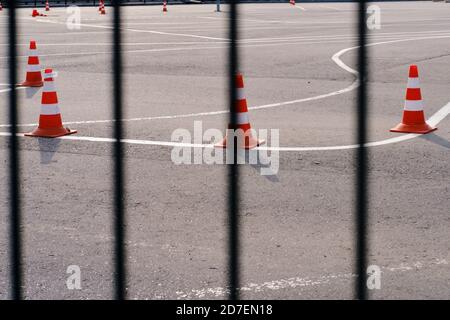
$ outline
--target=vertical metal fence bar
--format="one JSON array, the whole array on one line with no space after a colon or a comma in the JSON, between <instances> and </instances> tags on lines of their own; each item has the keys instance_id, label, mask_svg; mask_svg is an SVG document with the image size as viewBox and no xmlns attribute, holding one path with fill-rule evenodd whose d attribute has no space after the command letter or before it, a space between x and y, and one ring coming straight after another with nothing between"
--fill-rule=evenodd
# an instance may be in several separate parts
<instances>
[{"instance_id":1,"label":"vertical metal fence bar","mask_svg":"<svg viewBox=\"0 0 450 320\"><path fill-rule=\"evenodd\" d=\"M238 290L239 286L239 190L238 185L239 174L237 160L237 150L238 144L235 138L234 144L233 163L229 165L228 180L228 191L229 237L228 245L229 263L229 300L239 300L239 294ZM229 49L229 67L228 71L229 83L229 101L230 117L229 122L233 130L237 122L236 103L237 97L236 80L236 76L238 69L238 57L237 38L238 40L237 0L230 0L229 7L230 12L229 21L229 36L230 40Z\"/></svg>"},{"instance_id":2,"label":"vertical metal fence bar","mask_svg":"<svg viewBox=\"0 0 450 320\"><path fill-rule=\"evenodd\" d=\"M123 134L122 121L122 107L123 103L122 86L122 65L121 42L121 0L113 0L113 6L114 10L113 19L113 69L114 73L113 78L113 83L114 135L115 139L114 148L114 235L114 249L115 254L114 258L115 272L115 300L122 300L126 299L126 273L125 236L124 224L125 212L124 199L125 201L124 172L123 147L121 142Z\"/></svg>"},{"instance_id":3,"label":"vertical metal fence bar","mask_svg":"<svg viewBox=\"0 0 450 320\"><path fill-rule=\"evenodd\" d=\"M358 63L358 68L360 80L360 85L358 88L356 112L357 116L357 142L359 146L357 150L357 166L356 189L356 272L357 276L355 286L355 298L362 300L367 298L366 278L368 238L367 233L368 199L368 162L367 149L364 145L367 141L367 110L368 106L367 101L367 73L366 20L366 0L360 0L358 10L358 26L359 40Z\"/></svg>"},{"instance_id":4,"label":"vertical metal fence bar","mask_svg":"<svg viewBox=\"0 0 450 320\"><path fill-rule=\"evenodd\" d=\"M10 194L10 258L11 264L10 268L11 278L12 299L19 300L22 298L22 245L20 229L21 221L20 194L19 150L17 134L18 110L17 94L15 87L17 80L17 71L16 46L17 42L16 35L16 4L14 0L8 0L9 16L8 22L9 52L9 83L10 87L9 96L9 107L10 141L9 156L10 168L9 172Z\"/></svg>"}]
</instances>

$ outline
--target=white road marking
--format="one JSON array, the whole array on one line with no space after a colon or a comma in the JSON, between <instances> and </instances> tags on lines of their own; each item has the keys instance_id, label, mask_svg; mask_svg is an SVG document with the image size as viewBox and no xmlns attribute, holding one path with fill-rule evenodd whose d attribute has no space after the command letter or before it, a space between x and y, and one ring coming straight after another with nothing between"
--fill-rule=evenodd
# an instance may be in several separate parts
<instances>
[{"instance_id":1,"label":"white road marking","mask_svg":"<svg viewBox=\"0 0 450 320\"><path fill-rule=\"evenodd\" d=\"M351 85L343 89L328 93L312 97L277 103L259 106L248 107L253 110L277 107L285 105L289 105L326 98L351 91L358 87L359 83L357 71L348 66L339 59L345 53L358 48L357 46L341 50L332 56L332 60L340 67L350 73L355 74L356 79ZM297 152L304 151L320 151L343 150L354 149L359 147L359 145L344 145L340 146L312 147L259 147L254 150L284 151L293 151ZM196 144L160 141L124 139L120 141L129 144L145 145L189 147L212 148L214 145L204 144ZM124 121L152 120L157 119L167 119L182 118L198 116L214 115L228 113L227 110L180 115L128 119L124 119ZM371 147L384 145L408 140L420 136L416 134L408 134L397 137L368 143L363 147ZM436 125L446 117L450 112L450 103L444 106L428 120L431 125ZM109 138L74 136L65 136L58 139L99 142L115 142L115 139ZM442 38L449 38L450 36L430 36L432 37L413 38L387 41L367 44L371 46L409 41L424 40ZM112 120L92 120L94 121L72 122L65 123L65 124L86 123L114 122ZM2 132L0 136L8 136L9 133ZM0 125L0 127L9 127L9 125ZM23 136L22 133L17 136Z\"/></svg>"},{"instance_id":2,"label":"white road marking","mask_svg":"<svg viewBox=\"0 0 450 320\"><path fill-rule=\"evenodd\" d=\"M149 33L163 35L186 37L197 38L211 40L226 40L228 39L213 37L209 37L205 36L188 34L179 33L161 32L163 31L148 30L134 29L126 28L122 28L122 30L126 31L130 31L142 33ZM108 29L112 30L114 28L110 26L97 25L87 24L79 24L80 26L87 27L97 28ZM41 22L55 24L65 24L65 22L54 21L50 20L37 19L36 21Z\"/></svg>"},{"instance_id":3,"label":"white road marking","mask_svg":"<svg viewBox=\"0 0 450 320\"><path fill-rule=\"evenodd\" d=\"M348 42L348 39L338 40L328 40L322 39L319 41L301 41L266 43L262 43L240 44L240 47L244 48L267 47L285 45L285 46L303 44L301 45L310 44L320 44L341 43ZM162 48L146 49L124 50L121 52L126 53L138 53L161 52L189 51L207 50L222 49L226 49L228 46L201 46L189 47ZM65 56L99 55L103 55L105 54L109 55L113 52L109 51L89 51L85 52L60 53L48 54L40 54L40 57ZM28 55L20 55L22 56L17 56L17 58L28 58ZM450 35L446 36L441 36L438 38L450 38ZM0 58L1 59L7 59L7 56L0 57ZM398 39L398 37L389 38L390 39ZM209 43L215 43L214 41ZM223 43L222 41L217 43Z\"/></svg>"},{"instance_id":4,"label":"white road marking","mask_svg":"<svg viewBox=\"0 0 450 320\"><path fill-rule=\"evenodd\" d=\"M331 151L355 149L360 146L356 144L354 145L328 146L320 147L258 147L253 150L261 150L287 152L289 151L294 152L321 151ZM140 145L145 145L171 147L210 148L214 148L214 145L210 144L201 144L185 143L166 141L138 140L139 139L124 139L120 141L125 144ZM373 147L391 144L406 141L420 136L420 134L406 134L397 137L386 139L365 144L364 147ZM77 136L65 136L56 139L78 141L99 142L110 143L114 143L116 140L112 138ZM435 126L447 116L450 112L450 102L443 107L431 117L427 121L430 125ZM10 132L0 132L0 136L10 136ZM24 137L24 134L18 134L19 137Z\"/></svg>"},{"instance_id":5,"label":"white road marking","mask_svg":"<svg viewBox=\"0 0 450 320\"><path fill-rule=\"evenodd\" d=\"M355 35L340 34L336 35L328 35L306 36L258 38L239 39L238 43L255 43L262 42L273 43L278 41L282 42L283 41L302 40L306 41L317 40L325 41L326 40L353 40L359 37ZM437 31L406 32L380 33L373 33L368 36L373 40L381 38L399 38L405 36L431 34L434 36L450 35L450 30L441 30ZM201 44L224 44L228 43L227 39L222 41L202 41L198 42L194 41L174 42L145 42L125 43L121 44L125 46L144 45L178 45ZM80 42L70 43L44 43L40 42L38 46L112 46L114 43L100 43L90 42L84 43ZM29 46L29 43L22 43L17 46ZM8 46L8 43L0 43L0 46Z\"/></svg>"},{"instance_id":6,"label":"white road marking","mask_svg":"<svg viewBox=\"0 0 450 320\"><path fill-rule=\"evenodd\" d=\"M0 93L7 92L11 90L12 89L8 88L6 89L2 89L1 88ZM15 89L19 90L22 89L26 89L26 87L18 87ZM1 85L5 86L9 86L9 84L0 84Z\"/></svg>"},{"instance_id":7,"label":"white road marking","mask_svg":"<svg viewBox=\"0 0 450 320\"><path fill-rule=\"evenodd\" d=\"M319 7L320 7L333 10L338 11L342 11L345 9L342 9L330 6L324 5L319 5Z\"/></svg>"},{"instance_id":8,"label":"white road marking","mask_svg":"<svg viewBox=\"0 0 450 320\"><path fill-rule=\"evenodd\" d=\"M65 32L57 32L41 33L40 36L63 36L68 37L66 36L81 35L102 34L111 34L111 32L109 31L93 31L79 32L71 31L67 31ZM18 37L34 37L37 35L33 34L18 34Z\"/></svg>"},{"instance_id":9,"label":"white road marking","mask_svg":"<svg viewBox=\"0 0 450 320\"><path fill-rule=\"evenodd\" d=\"M277 20L270 20L256 19L240 18L237 20L244 22L253 22L265 24L270 23L280 23L283 21ZM223 21L227 21L229 20L228 18L216 17L200 17L198 18L206 19L219 20Z\"/></svg>"},{"instance_id":10,"label":"white road marking","mask_svg":"<svg viewBox=\"0 0 450 320\"><path fill-rule=\"evenodd\" d=\"M294 6L294 7L303 11L307 11L307 9L297 4Z\"/></svg>"},{"instance_id":11,"label":"white road marking","mask_svg":"<svg viewBox=\"0 0 450 320\"><path fill-rule=\"evenodd\" d=\"M257 293L269 291L276 291L286 289L304 288L330 284L330 282L354 278L358 275L354 273L339 273L335 274L312 277L294 277L258 283L249 283L238 289L244 296L248 293ZM229 290L223 287L210 287L208 288L194 289L186 292L182 291L176 291L177 299L194 299L217 298L222 298L228 296ZM422 269L444 265L448 265L449 263L447 259L434 259L428 262L417 262L410 264L405 263L395 266L381 266L381 272L384 273L418 271Z\"/></svg>"},{"instance_id":12,"label":"white road marking","mask_svg":"<svg viewBox=\"0 0 450 320\"><path fill-rule=\"evenodd\" d=\"M254 150L284 151L292 151L296 152L307 151L323 151L342 150L355 149L359 147L358 143L353 145L330 146L320 147L258 147ZM363 147L373 147L396 143L406 141L420 136L420 134L404 134L396 137L378 141L374 142L366 143ZM426 121L432 126L435 126L450 114L450 102L444 106L438 111Z\"/></svg>"}]
</instances>

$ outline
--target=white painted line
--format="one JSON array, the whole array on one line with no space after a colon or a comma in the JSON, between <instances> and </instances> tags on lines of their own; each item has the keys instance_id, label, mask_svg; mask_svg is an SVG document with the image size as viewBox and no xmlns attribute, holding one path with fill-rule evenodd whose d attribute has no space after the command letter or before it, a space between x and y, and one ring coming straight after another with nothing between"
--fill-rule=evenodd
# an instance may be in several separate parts
<instances>
[{"instance_id":1,"label":"white painted line","mask_svg":"<svg viewBox=\"0 0 450 320\"><path fill-rule=\"evenodd\" d=\"M162 48L146 49L124 50L121 52L126 53L138 53L161 52L189 51L207 50L224 49L228 46L201 46L189 47ZM267 43L245 44L240 44L240 47L245 48L268 47L286 45L284 46L303 44L301 45L310 44L319 44L342 43L346 43L349 41L346 39L344 40L338 40L334 41L332 40L310 41L299 41L287 42ZM95 55L102 55L107 54L109 55L113 52L109 51L89 51L85 52L59 53L50 54L46 54L40 55L40 57L63 56L72 56ZM21 56L17 56L17 58L28 58L27 54ZM2 56L0 59L7 59L7 56ZM222 42L217 42L220 43L226 43Z\"/></svg>"},{"instance_id":2,"label":"white painted line","mask_svg":"<svg viewBox=\"0 0 450 320\"><path fill-rule=\"evenodd\" d=\"M40 36L63 36L68 37L66 36L81 35L102 34L111 34L111 32L107 31L92 31L80 32L70 31L66 31L64 32L57 32L41 33ZM18 37L34 37L37 35L33 34L29 34L25 33L27 34L18 34Z\"/></svg>"},{"instance_id":3,"label":"white painted line","mask_svg":"<svg viewBox=\"0 0 450 320\"><path fill-rule=\"evenodd\" d=\"M328 146L322 147L258 147L254 150L284 151L292 151L296 152L307 151L323 151L342 150L355 149L360 146L356 144L354 145ZM367 143L363 147L373 147L391 144L406 141L420 136L420 134L404 134L396 137L378 141ZM450 114L450 102L444 106L430 118L426 121L432 126L435 126Z\"/></svg>"},{"instance_id":4,"label":"white painted line","mask_svg":"<svg viewBox=\"0 0 450 320\"><path fill-rule=\"evenodd\" d=\"M253 150L281 151L285 152L290 151L298 152L315 151L330 151L356 149L360 146L356 144L354 145L328 146L324 147L258 147ZM122 143L128 144L173 147L209 148L214 148L214 145L208 144L199 144L185 143L166 141L136 140L138 139L122 139ZM363 146L367 147L373 147L396 143L406 141L420 136L420 134L407 134L383 140L368 143ZM115 139L111 138L76 136L65 136L56 139L79 141L98 142L112 143L116 141ZM450 102L443 107L431 117L427 121L430 125L435 126L445 118L450 112ZM10 132L0 132L0 136L10 136ZM24 134L18 134L19 137L24 137Z\"/></svg>"},{"instance_id":5,"label":"white painted line","mask_svg":"<svg viewBox=\"0 0 450 320\"><path fill-rule=\"evenodd\" d=\"M294 7L303 11L307 11L307 9L297 4L296 3Z\"/></svg>"},{"instance_id":6,"label":"white painted line","mask_svg":"<svg viewBox=\"0 0 450 320\"><path fill-rule=\"evenodd\" d=\"M358 37L349 35L345 36L322 36L300 37L265 38L247 39L238 41L239 44L244 44L263 43L272 44L284 42L288 42L292 44L305 44L326 43L330 43L330 40L344 40L342 41L333 41L334 43L339 42L352 41ZM227 41L204 41L200 42L190 41L185 42L153 42L123 43L124 46L167 45L194 45L201 44L205 45L214 44L227 44ZM39 47L50 46L111 46L112 48L113 43L39 43ZM379 35L373 35L370 40L393 39L397 39L401 38L400 35L396 36L387 34L381 34ZM96 54L96 52L80 52L76 53L71 53L70 55L92 54ZM433 36L450 36L450 31L445 34L437 34ZM24 43L22 44L18 44L18 46L29 46L29 43ZM171 48L163 48L161 49L151 49L154 50L171 50ZM7 46L7 43L1 43L0 46ZM19 57L28 57L24 55ZM49 55L40 55L44 57ZM300 41L292 41L294 40L302 40ZM2 59L6 58L8 57L4 56ZM310 40L317 40L313 42ZM128 50L123 52L129 52Z\"/></svg>"},{"instance_id":7,"label":"white painted line","mask_svg":"<svg viewBox=\"0 0 450 320\"><path fill-rule=\"evenodd\" d=\"M357 276L355 273L338 273L320 276L306 277L294 277L258 283L249 283L239 289L242 295L246 295L248 293L256 293L289 289L312 287L330 284L335 281L341 281L347 279L351 279ZM425 262L420 261L408 264L407 263L403 263L393 266L383 266L380 268L382 273L387 273L417 271L422 269L445 265L446 269L449 263L447 259L433 259L433 260ZM177 299L197 299L220 298L227 297L229 290L223 287L210 287L208 288L193 289L187 292L181 291L176 291Z\"/></svg>"},{"instance_id":8,"label":"white painted line","mask_svg":"<svg viewBox=\"0 0 450 320\"><path fill-rule=\"evenodd\" d=\"M319 5L319 7L320 7L333 10L338 11L342 11L345 9L342 9L330 6L324 5Z\"/></svg>"},{"instance_id":9,"label":"white painted line","mask_svg":"<svg viewBox=\"0 0 450 320\"><path fill-rule=\"evenodd\" d=\"M349 86L340 90L317 96L278 103L252 107L248 109L263 109L295 104L302 102L321 99L348 92L353 90L358 87L359 83L357 71L348 66L339 59L345 53L358 48L357 46L341 50L332 56L332 60L341 68L356 76L356 80ZM343 145L339 146L311 147L258 147L254 150L285 151L320 151L343 150L354 149L359 147L359 145ZM174 142L127 139L123 139L122 142L129 144L145 145L191 147L212 148L214 145L202 144L190 144ZM229 112L226 110L170 116L165 116L142 118L125 119L122 121L129 121L182 118L222 114ZM408 140L417 137L417 134L408 134L397 137L368 143L363 147L372 147L390 144ZM434 126L444 119L450 112L450 103L444 106L427 121ZM94 142L115 142L116 139L106 138L75 136L67 136L59 138L66 140L91 141ZM371 46L409 41L443 38L448 38L449 36L439 36L437 37L429 37L415 38L387 41L369 44L366 46ZM81 124L107 122L113 122L113 120L91 120L93 121L71 122L67 122L64 124ZM8 136L9 133L1 132L0 136ZM0 127L9 127L9 125L0 125ZM30 125L20 125L24 127ZM23 137L23 134L18 135Z\"/></svg>"},{"instance_id":10,"label":"white painted line","mask_svg":"<svg viewBox=\"0 0 450 320\"><path fill-rule=\"evenodd\" d=\"M250 38L240 40L246 42L254 41L277 40L291 40L304 39L308 40L317 39L343 39L341 38L357 39L358 37L357 35L339 34L334 35L327 35L305 36L274 37L268 38ZM403 32L375 32L368 35L374 37L387 36L400 36L421 35L434 36L447 35L450 33L450 29L446 30L425 31Z\"/></svg>"},{"instance_id":11,"label":"white painted line","mask_svg":"<svg viewBox=\"0 0 450 320\"><path fill-rule=\"evenodd\" d=\"M6 89L2 89L1 88L0 93L7 92L11 90L12 89L8 88ZM25 89L27 88L25 87L16 87L16 90ZM0 84L2 85L9 86L9 84Z\"/></svg>"},{"instance_id":12,"label":"white painted line","mask_svg":"<svg viewBox=\"0 0 450 320\"><path fill-rule=\"evenodd\" d=\"M127 43L123 43L120 45L127 46L153 45L185 45L202 44L206 44L217 43L219 44L227 42L223 41L186 41L184 42L143 42ZM109 46L113 47L113 43L91 43L87 42L83 43L79 42L80 43L43 43L39 42L39 47L50 46ZM22 44L17 44L17 46L29 46L29 43L24 43ZM0 46L9 46L9 43L1 43Z\"/></svg>"},{"instance_id":13,"label":"white painted line","mask_svg":"<svg viewBox=\"0 0 450 320\"><path fill-rule=\"evenodd\" d=\"M162 35L166 35L184 37L198 38L202 39L215 40L226 40L228 39L213 37L209 37L205 36L188 34L179 33L161 32L163 31L148 30L134 29L126 28L122 28L122 30L126 31L130 31L142 33L149 33ZM86 24L78 24L81 26L95 28L109 29L113 29L113 27L109 26L98 25ZM65 24L65 22L61 22L49 20L37 19L36 21L45 23L58 24Z\"/></svg>"},{"instance_id":14,"label":"white painted line","mask_svg":"<svg viewBox=\"0 0 450 320\"><path fill-rule=\"evenodd\" d=\"M242 22L253 22L265 24L270 23L282 23L282 21L278 20L271 20L255 19L239 18L238 20ZM198 18L206 19L219 20L224 21L228 21L228 18L216 17L200 17Z\"/></svg>"}]
</instances>

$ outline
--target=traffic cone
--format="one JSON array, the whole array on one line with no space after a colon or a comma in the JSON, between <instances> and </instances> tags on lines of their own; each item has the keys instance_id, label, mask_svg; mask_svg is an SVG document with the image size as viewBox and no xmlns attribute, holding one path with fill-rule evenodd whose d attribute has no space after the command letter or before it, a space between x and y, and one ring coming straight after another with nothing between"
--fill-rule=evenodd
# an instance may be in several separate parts
<instances>
[{"instance_id":1,"label":"traffic cone","mask_svg":"<svg viewBox=\"0 0 450 320\"><path fill-rule=\"evenodd\" d=\"M290 0L290 4L293 5L295 5L295 0Z\"/></svg>"},{"instance_id":2,"label":"traffic cone","mask_svg":"<svg viewBox=\"0 0 450 320\"><path fill-rule=\"evenodd\" d=\"M43 86L42 76L41 71L37 49L36 42L33 40L30 41L28 62L26 70L26 80L17 86L28 87L39 87Z\"/></svg>"},{"instance_id":3,"label":"traffic cone","mask_svg":"<svg viewBox=\"0 0 450 320\"><path fill-rule=\"evenodd\" d=\"M44 82L45 82L42 95L41 106L41 113L39 119L39 126L34 131L25 134L25 136L53 138L61 136L73 134L77 132L76 130L72 130L68 128L63 127L62 120L58 103L57 93L55 88L53 79L54 75L52 69L46 69L44 75Z\"/></svg>"},{"instance_id":4,"label":"traffic cone","mask_svg":"<svg viewBox=\"0 0 450 320\"><path fill-rule=\"evenodd\" d=\"M0 4L0 11L4 10L3 9L1 1Z\"/></svg>"},{"instance_id":5,"label":"traffic cone","mask_svg":"<svg viewBox=\"0 0 450 320\"><path fill-rule=\"evenodd\" d=\"M103 1L102 0L102 4L100 14L105 15L106 14L105 5Z\"/></svg>"},{"instance_id":6,"label":"traffic cone","mask_svg":"<svg viewBox=\"0 0 450 320\"><path fill-rule=\"evenodd\" d=\"M103 1L101 0L99 2L98 10L100 14L102 6Z\"/></svg>"},{"instance_id":7,"label":"traffic cone","mask_svg":"<svg viewBox=\"0 0 450 320\"><path fill-rule=\"evenodd\" d=\"M248 109L244 91L244 87L243 76L239 72L236 76L237 100L235 106L236 115L237 121L237 125L229 124L228 129L234 130L241 129L244 134L244 146L240 145L240 147L247 149L252 149L256 147L265 143L265 140L260 140L252 136L251 127L248 116ZM227 148L227 136L221 142L215 145L216 147ZM240 135L235 135L238 137Z\"/></svg>"},{"instance_id":8,"label":"traffic cone","mask_svg":"<svg viewBox=\"0 0 450 320\"><path fill-rule=\"evenodd\" d=\"M437 129L438 128L432 127L425 122L421 92L419 82L418 69L416 65L411 65L409 71L409 75L404 106L403 117L402 122L390 130L391 132L412 133L425 134Z\"/></svg>"},{"instance_id":9,"label":"traffic cone","mask_svg":"<svg viewBox=\"0 0 450 320\"><path fill-rule=\"evenodd\" d=\"M33 9L32 13L32 17L35 17L40 15L37 9Z\"/></svg>"},{"instance_id":10,"label":"traffic cone","mask_svg":"<svg viewBox=\"0 0 450 320\"><path fill-rule=\"evenodd\" d=\"M167 12L167 3L165 0L163 3L163 12Z\"/></svg>"},{"instance_id":11,"label":"traffic cone","mask_svg":"<svg viewBox=\"0 0 450 320\"><path fill-rule=\"evenodd\" d=\"M50 11L49 3L48 0L47 0L45 6L45 11Z\"/></svg>"}]
</instances>

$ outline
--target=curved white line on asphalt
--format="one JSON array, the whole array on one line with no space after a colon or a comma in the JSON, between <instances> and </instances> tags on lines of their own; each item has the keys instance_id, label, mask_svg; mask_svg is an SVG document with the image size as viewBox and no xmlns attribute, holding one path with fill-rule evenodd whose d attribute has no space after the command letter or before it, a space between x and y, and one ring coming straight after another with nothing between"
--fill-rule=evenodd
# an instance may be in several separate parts
<instances>
[{"instance_id":1,"label":"curved white line on asphalt","mask_svg":"<svg viewBox=\"0 0 450 320\"><path fill-rule=\"evenodd\" d=\"M339 59L345 53L360 47L356 46L341 50L332 56L332 60L341 68L355 75L356 79L351 85L343 89L329 93L313 97L271 104L252 107L248 109L263 109L276 107L321 99L348 92L353 90L359 86L358 72L350 67ZM197 144L163 141L140 140L132 139L122 139L122 143L141 145L148 145L174 147L214 148L212 144ZM253 150L283 151L320 151L343 150L354 149L359 147L359 145L354 145L328 146L322 147L259 147ZM372 147L396 143L412 139L420 135L418 134L408 134L397 137L364 144L364 147ZM158 119L167 119L220 114L229 112L225 110L220 111L207 112L174 116L164 116L149 118L144 118L124 119L124 121L129 121L139 119L143 120ZM429 124L434 126L444 119L450 112L450 102L428 119ZM101 142L115 142L115 139L109 138L74 136L65 136L57 139L67 140ZM440 38L449 38L450 36L440 36L436 37L430 37L414 38L386 41L368 44L367 46L371 46L409 41L435 39ZM0 136L6 136L11 135L7 132L0 132ZM87 121L82 123L97 123L100 121ZM111 122L114 120L99 120L105 122ZM0 125L0 127L7 127L10 125ZM23 137L23 133L17 135ZM64 124L74 124L74 122ZM3 90L8 91L9 89Z\"/></svg>"},{"instance_id":2,"label":"curved white line on asphalt","mask_svg":"<svg viewBox=\"0 0 450 320\"><path fill-rule=\"evenodd\" d=\"M323 151L342 150L355 149L359 147L358 143L353 145L330 146L320 147L259 147L254 149L257 150L280 151L294 151L298 152L305 151ZM364 147L372 147L379 146L401 142L409 140L420 136L420 134L404 134L396 137L364 144ZM430 117L427 121L431 126L435 126L445 118L450 112L450 102L443 107Z\"/></svg>"},{"instance_id":3,"label":"curved white line on asphalt","mask_svg":"<svg viewBox=\"0 0 450 320\"><path fill-rule=\"evenodd\" d=\"M277 103L258 106L254 106L247 108L250 110L255 110L271 108L300 103L318 100L349 92L358 87L358 80L355 80L351 85L345 88L332 92L316 96ZM228 113L228 110L220 110L217 111L194 113L174 115L169 115L149 117L143 117L123 119L124 122L140 121L161 120L183 118L205 116L211 116ZM341 50L333 55L331 59L341 68L357 77L358 76L358 72L350 67L340 60L340 57L347 52L357 49L359 47L357 46ZM401 39L379 42L369 44L366 46L371 46L409 41L435 39L450 38L450 36L424 36L426 37ZM110 119L104 120L94 120L78 121L64 122L69 125L78 124L90 124L109 123L115 121ZM29 124L20 124L17 126L36 126L36 123L31 123ZM10 127L6 124L0 124L0 127Z\"/></svg>"},{"instance_id":4,"label":"curved white line on asphalt","mask_svg":"<svg viewBox=\"0 0 450 320\"><path fill-rule=\"evenodd\" d=\"M359 145L356 144L352 145L331 146L317 147L258 147L252 150L281 151L285 152L289 151L294 152L319 151L331 151L355 149L359 147ZM121 142L126 144L158 146L172 147L203 148L214 148L214 145L210 144L199 144L185 143L166 141L139 140L135 139L122 139ZM420 136L420 134L407 134L391 138L374 142L366 143L363 147L374 147L406 141L414 138ZM56 139L77 141L98 142L113 143L117 140L111 138L91 137L81 136L65 136ZM447 116L450 112L450 102L443 107L431 117L427 121L430 125L435 126ZM0 132L0 136L10 136L10 132ZM24 134L18 134L19 137L24 137Z\"/></svg>"}]
</instances>

